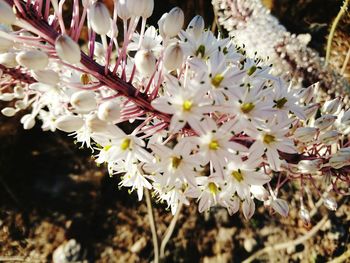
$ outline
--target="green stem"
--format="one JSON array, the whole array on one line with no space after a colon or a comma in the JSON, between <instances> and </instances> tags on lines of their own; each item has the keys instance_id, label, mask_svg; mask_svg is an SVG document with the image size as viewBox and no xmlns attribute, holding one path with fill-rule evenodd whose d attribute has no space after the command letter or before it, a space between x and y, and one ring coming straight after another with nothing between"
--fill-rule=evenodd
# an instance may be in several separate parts
<instances>
[{"instance_id":1,"label":"green stem","mask_svg":"<svg viewBox=\"0 0 350 263\"><path fill-rule=\"evenodd\" d=\"M337 16L332 24L332 25L328 38L327 42L326 57L326 66L329 62L330 54L331 50L331 46L335 31L338 24L341 18L346 11L349 0L345 0Z\"/></svg>"}]
</instances>

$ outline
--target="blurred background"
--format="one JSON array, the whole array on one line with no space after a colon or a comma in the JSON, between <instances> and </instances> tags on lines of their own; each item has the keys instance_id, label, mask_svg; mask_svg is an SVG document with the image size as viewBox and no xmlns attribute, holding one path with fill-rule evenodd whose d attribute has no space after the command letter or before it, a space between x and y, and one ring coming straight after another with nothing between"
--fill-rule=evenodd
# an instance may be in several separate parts
<instances>
[{"instance_id":1,"label":"blurred background","mask_svg":"<svg viewBox=\"0 0 350 263\"><path fill-rule=\"evenodd\" d=\"M90 151L79 149L72 138L62 133L43 133L39 126L25 132L19 122L20 116L9 118L0 116L0 261L52 262L55 253L55 262L150 262L153 257L153 249L145 202L138 202L135 193L130 193L125 189L118 189L118 178L109 177L105 167L96 167ZM305 226L298 216L298 209L295 203L299 196L289 197L291 204L290 216L286 218L270 214L260 204L252 220L247 221L239 214L230 217L224 209L217 208L206 214L198 214L196 204L183 208L176 229L167 247L166 262L241 262L257 251L267 246L292 240L304 235L325 216L327 221L317 233L299 245L260 256L256 262L326 262L343 255L349 248L350 211L349 197L343 197L338 200L339 209L335 212L330 212L322 206L312 220L312 226ZM296 34L307 33L311 35L310 47L314 49L323 57L330 27L342 4L341 0L264 0L263 2L289 31ZM216 21L210 0L183 1L179 0L155 0L155 11L149 22L155 25L162 14L179 5L184 11L186 19L185 25L197 14L203 15L208 28ZM331 63L335 70L339 68L350 45L350 21L348 13L337 28L333 44ZM164 232L173 215L161 204L155 204L155 216L160 236ZM57 255L64 255L64 261L57 261ZM292 190L294 186L290 185L285 191Z\"/></svg>"}]
</instances>

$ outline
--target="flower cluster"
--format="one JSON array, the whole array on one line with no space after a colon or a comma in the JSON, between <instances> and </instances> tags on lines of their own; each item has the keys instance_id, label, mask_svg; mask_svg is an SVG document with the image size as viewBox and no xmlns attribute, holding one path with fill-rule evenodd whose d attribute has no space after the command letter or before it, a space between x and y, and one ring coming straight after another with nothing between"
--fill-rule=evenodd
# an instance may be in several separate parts
<instances>
[{"instance_id":1,"label":"flower cluster","mask_svg":"<svg viewBox=\"0 0 350 263\"><path fill-rule=\"evenodd\" d=\"M115 2L113 16L102 2L82 1L83 10L79 12L80 2L74 0L71 24L68 30L62 16L64 2L38 0L25 2L21 0L0 1L0 35L1 91L0 100L13 102L0 112L9 117L20 111L27 111L21 119L24 129L31 129L40 118L43 130L60 130L75 136L77 143L92 149L98 164L107 164L110 175L120 174L120 185L136 192L141 201L145 187L150 190L175 213L180 203L189 205L192 198L199 202L198 208L201 213L216 205L226 208L231 215L241 208L245 217L250 218L254 213L256 200L285 217L288 213L288 202L279 197L279 189L290 180L300 182L301 188L308 182L324 190L331 184L339 193L341 186L349 186L350 157L347 136L350 131L350 112L343 109L341 98L328 101L322 106L313 98L319 88L317 84L304 88L296 88L270 73L271 67L263 64L259 59L251 59L229 39L218 38L205 28L203 18L195 16L183 31L184 16L181 9L174 8L159 19L158 30L154 26L146 27L146 21L153 11L153 0L129 0ZM88 29L88 45L80 47L77 41L85 24ZM333 210L337 207L333 197L323 195L326 205ZM119 21L123 29L122 46L118 45ZM308 217L307 210L302 203L304 218ZM140 21L140 32L135 31Z\"/></svg>"},{"instance_id":2,"label":"flower cluster","mask_svg":"<svg viewBox=\"0 0 350 263\"><path fill-rule=\"evenodd\" d=\"M326 66L323 58L320 57L317 52L307 46L312 37L308 34L295 35L288 32L261 2L261 0L212 0L213 5L218 15L218 21L229 33L237 44L244 45L246 51L249 56L257 55L264 58L269 58L270 63L274 63L273 73L278 75L287 73L288 78L292 77L305 86L309 85L316 82L320 82L320 86L323 93L319 94L321 99L337 96L342 96L345 103L349 102L349 96L350 86L349 82L338 73L331 68Z\"/></svg>"}]
</instances>

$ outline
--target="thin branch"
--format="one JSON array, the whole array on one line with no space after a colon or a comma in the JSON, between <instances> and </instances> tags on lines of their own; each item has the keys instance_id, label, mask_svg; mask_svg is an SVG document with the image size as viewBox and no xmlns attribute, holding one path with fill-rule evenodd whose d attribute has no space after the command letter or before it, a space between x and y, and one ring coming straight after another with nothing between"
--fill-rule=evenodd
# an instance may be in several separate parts
<instances>
[{"instance_id":1,"label":"thin branch","mask_svg":"<svg viewBox=\"0 0 350 263\"><path fill-rule=\"evenodd\" d=\"M249 263L251 262L260 256L266 253L272 252L289 248L290 247L296 246L304 242L314 236L322 227L327 221L328 220L328 216L327 215L323 217L321 221L319 221L317 225L304 235L294 240L289 241L282 243L274 245L268 246L256 252L248 258L247 259L242 262L244 263Z\"/></svg>"},{"instance_id":2,"label":"thin branch","mask_svg":"<svg viewBox=\"0 0 350 263\"><path fill-rule=\"evenodd\" d=\"M329 61L330 57L331 50L331 46L334 34L337 26L341 18L346 11L349 0L345 0L337 16L332 24L332 25L328 38L327 42L326 57L325 64L327 65Z\"/></svg>"},{"instance_id":3,"label":"thin branch","mask_svg":"<svg viewBox=\"0 0 350 263\"><path fill-rule=\"evenodd\" d=\"M182 208L183 204L181 203L180 203L175 214L170 223L162 240L160 248L160 258L163 259L164 259L165 255L165 248L172 235L174 230Z\"/></svg>"},{"instance_id":4,"label":"thin branch","mask_svg":"<svg viewBox=\"0 0 350 263\"><path fill-rule=\"evenodd\" d=\"M159 247L158 238L154 216L152 204L150 196L149 190L145 188L145 194L147 206L147 210L150 224L152 234L152 238L154 249L154 263L159 263Z\"/></svg>"}]
</instances>

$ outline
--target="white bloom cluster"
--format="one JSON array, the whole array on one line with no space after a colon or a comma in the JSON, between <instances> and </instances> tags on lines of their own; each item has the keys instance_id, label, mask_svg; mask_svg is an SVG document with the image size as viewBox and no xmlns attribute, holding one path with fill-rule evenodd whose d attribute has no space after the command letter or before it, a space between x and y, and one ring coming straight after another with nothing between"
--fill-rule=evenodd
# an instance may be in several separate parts
<instances>
[{"instance_id":1,"label":"white bloom cluster","mask_svg":"<svg viewBox=\"0 0 350 263\"><path fill-rule=\"evenodd\" d=\"M213 5L218 15L218 21L229 33L234 39L236 43L244 47L249 56L257 55L263 58L267 58L273 65L273 73L279 75L288 73L288 78L292 77L305 86L319 81L321 89L325 92L324 96L343 96L346 103L349 101L350 84L347 80L343 78L329 67L325 66L324 59L319 56L317 52L306 46L311 39L311 35L305 34L296 35L288 32L284 26L279 23L278 19L271 15L269 10L261 3L261 0L212 0Z\"/></svg>"},{"instance_id":2,"label":"white bloom cluster","mask_svg":"<svg viewBox=\"0 0 350 263\"><path fill-rule=\"evenodd\" d=\"M217 38L205 28L203 19L199 16L193 18L186 30L182 30L184 18L182 10L176 7L159 19L159 34L154 26L146 27L146 20L153 10L153 0L134 0L120 1L115 5L112 18L103 3L83 1L83 13L79 13L79 1L75 1L70 29L66 30L62 15L62 2L40 0L29 2L7 0L0 3L0 23L7 24L0 30L1 100L13 103L1 111L4 115L11 116L24 109L27 113L20 119L25 129L33 128L38 117L41 121L43 130L61 130L74 135L79 143L95 151L96 163L107 165L110 174L121 174L120 185L136 191L141 201L144 188L151 189L159 200L167 203L174 214L180 202L188 205L191 198L198 200L200 213L216 205L224 206L231 215L241 208L245 217L250 218L254 213L256 199L285 217L288 213L288 202L278 197L278 191L287 181L296 180L303 186L309 180L314 186L326 177L330 179L319 187L326 189L330 183L339 188L344 184L349 185L350 157L347 136L350 130L350 111L344 111L340 97L321 105L313 100L319 86L297 89L270 73L271 67L261 64L259 60L246 57L230 40ZM77 42L82 26L87 23L89 35L87 53L83 52ZM123 46L118 44L117 16L123 23ZM124 121L132 130L129 134L120 128ZM332 208L336 206L330 196L325 203ZM137 25L141 21L141 32L136 32Z\"/></svg>"}]
</instances>

